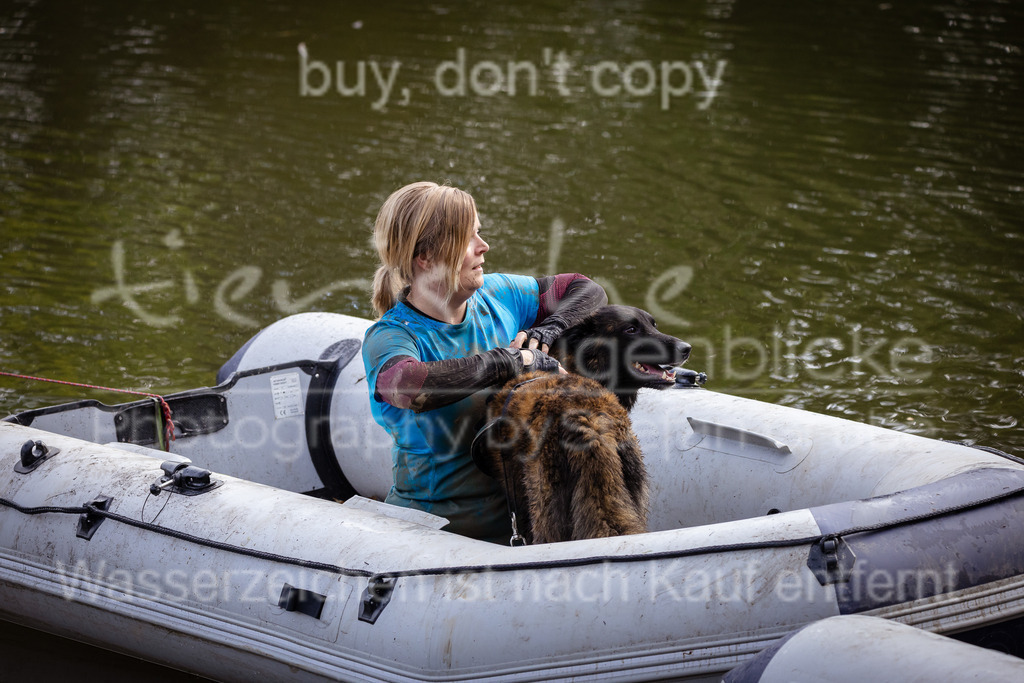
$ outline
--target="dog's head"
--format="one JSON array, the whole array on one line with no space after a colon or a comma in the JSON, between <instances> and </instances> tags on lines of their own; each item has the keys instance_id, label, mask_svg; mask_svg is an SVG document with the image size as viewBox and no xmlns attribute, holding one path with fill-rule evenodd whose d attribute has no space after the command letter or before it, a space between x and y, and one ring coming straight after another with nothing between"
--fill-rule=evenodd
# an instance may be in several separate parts
<instances>
[{"instance_id":1,"label":"dog's head","mask_svg":"<svg viewBox=\"0 0 1024 683\"><path fill-rule=\"evenodd\" d=\"M688 358L691 348L689 344L658 331L653 317L647 312L637 308L619 305L609 305L600 308L587 318L565 331L556 342L551 352L569 371L594 379L614 393L625 408L631 409L641 387L664 388L674 384L674 376L664 367L682 364Z\"/></svg>"}]
</instances>

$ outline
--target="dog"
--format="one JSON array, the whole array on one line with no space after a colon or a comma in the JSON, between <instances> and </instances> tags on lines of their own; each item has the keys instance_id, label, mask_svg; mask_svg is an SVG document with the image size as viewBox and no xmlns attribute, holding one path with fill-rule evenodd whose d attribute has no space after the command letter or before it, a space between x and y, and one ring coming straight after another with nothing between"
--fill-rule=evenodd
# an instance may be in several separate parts
<instances>
[{"instance_id":1,"label":"dog","mask_svg":"<svg viewBox=\"0 0 1024 683\"><path fill-rule=\"evenodd\" d=\"M526 542L543 543L641 533L647 531L648 487L646 469L628 413L642 388L665 388L674 384L674 376L661 366L683 364L691 353L689 344L658 331L653 317L642 309L609 304L562 333L548 353L559 360L570 375L534 372L510 380L488 400L487 422L474 441L473 456L479 468L504 484L511 508L515 513L514 529Z\"/></svg>"}]
</instances>

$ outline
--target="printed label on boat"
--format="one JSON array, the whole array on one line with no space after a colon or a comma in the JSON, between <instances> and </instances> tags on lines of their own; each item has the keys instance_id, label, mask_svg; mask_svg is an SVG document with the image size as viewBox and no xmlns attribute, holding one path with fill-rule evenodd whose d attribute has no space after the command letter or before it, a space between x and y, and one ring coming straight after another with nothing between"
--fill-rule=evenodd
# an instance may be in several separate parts
<instances>
[{"instance_id":1,"label":"printed label on boat","mask_svg":"<svg viewBox=\"0 0 1024 683\"><path fill-rule=\"evenodd\" d=\"M298 372L284 374L276 375L270 378L275 416L275 419L304 415L300 377Z\"/></svg>"}]
</instances>

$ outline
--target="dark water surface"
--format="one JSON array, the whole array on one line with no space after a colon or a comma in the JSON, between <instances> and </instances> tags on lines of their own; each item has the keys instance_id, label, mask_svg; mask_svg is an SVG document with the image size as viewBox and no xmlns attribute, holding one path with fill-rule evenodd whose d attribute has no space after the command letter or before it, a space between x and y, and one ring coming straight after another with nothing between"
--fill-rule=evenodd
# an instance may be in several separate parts
<instances>
[{"instance_id":1,"label":"dark water surface","mask_svg":"<svg viewBox=\"0 0 1024 683\"><path fill-rule=\"evenodd\" d=\"M664 329L694 344L691 368L707 370L713 389L919 433L1024 452L1024 92L1024 6L1006 1L829 3L797 2L438 2L400 9L394 3L246 3L30 2L13 0L0 12L0 370L164 393L213 384L215 371L254 331L291 312L316 309L371 316L366 287L374 268L369 226L386 194L413 179L448 181L475 194L493 269L526 273L581 271L603 282L614 300L648 308ZM0 377L0 415L79 397L81 390ZM336 89L339 60L347 93ZM95 667L118 668L101 657Z\"/></svg>"}]
</instances>

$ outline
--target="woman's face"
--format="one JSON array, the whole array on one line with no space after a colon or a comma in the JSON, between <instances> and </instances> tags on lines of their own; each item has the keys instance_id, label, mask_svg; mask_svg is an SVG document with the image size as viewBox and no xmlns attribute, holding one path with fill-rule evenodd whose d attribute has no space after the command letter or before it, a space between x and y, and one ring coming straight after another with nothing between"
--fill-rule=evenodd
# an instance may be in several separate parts
<instances>
[{"instance_id":1,"label":"woman's face","mask_svg":"<svg viewBox=\"0 0 1024 683\"><path fill-rule=\"evenodd\" d=\"M479 231L480 227L479 217L475 217L474 233L467 247L460 273L459 282L459 293L470 295L483 286L483 272L484 254L489 250L489 246L482 238Z\"/></svg>"}]
</instances>

